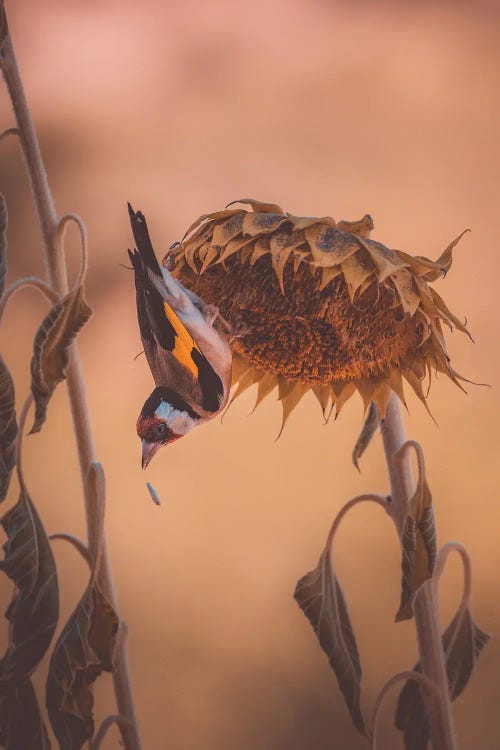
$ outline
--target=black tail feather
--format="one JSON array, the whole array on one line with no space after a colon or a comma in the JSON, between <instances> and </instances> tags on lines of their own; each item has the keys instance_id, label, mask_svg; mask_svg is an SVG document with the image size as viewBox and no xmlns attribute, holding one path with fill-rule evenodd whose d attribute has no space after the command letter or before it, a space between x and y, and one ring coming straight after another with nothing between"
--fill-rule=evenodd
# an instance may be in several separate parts
<instances>
[{"instance_id":1,"label":"black tail feather","mask_svg":"<svg viewBox=\"0 0 500 750\"><path fill-rule=\"evenodd\" d=\"M134 211L130 203L128 203L128 209L133 235L137 249L145 266L155 273L161 275L161 270L152 245L144 215L141 211Z\"/></svg>"}]
</instances>

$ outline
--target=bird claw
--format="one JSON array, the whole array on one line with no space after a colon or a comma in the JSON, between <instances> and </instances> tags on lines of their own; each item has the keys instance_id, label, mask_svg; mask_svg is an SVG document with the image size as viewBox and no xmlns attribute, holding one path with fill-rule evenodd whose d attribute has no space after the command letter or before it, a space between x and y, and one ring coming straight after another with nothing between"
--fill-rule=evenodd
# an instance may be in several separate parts
<instances>
[{"instance_id":1,"label":"bird claw","mask_svg":"<svg viewBox=\"0 0 500 750\"><path fill-rule=\"evenodd\" d=\"M202 310L202 314L205 321L209 326L213 326L216 321L220 320L225 327L227 323L221 315L218 307L214 305L205 304Z\"/></svg>"},{"instance_id":2,"label":"bird claw","mask_svg":"<svg viewBox=\"0 0 500 750\"><path fill-rule=\"evenodd\" d=\"M240 322L235 325L231 327L231 328L228 332L228 337L231 342L236 339L240 339L247 335L251 332L251 328L245 322Z\"/></svg>"}]
</instances>

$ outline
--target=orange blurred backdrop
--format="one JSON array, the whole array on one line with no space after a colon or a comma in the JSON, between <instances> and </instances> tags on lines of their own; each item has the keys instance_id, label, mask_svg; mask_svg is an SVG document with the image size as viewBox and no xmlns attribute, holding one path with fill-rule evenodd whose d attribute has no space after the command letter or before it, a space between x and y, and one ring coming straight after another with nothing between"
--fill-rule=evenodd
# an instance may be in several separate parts
<instances>
[{"instance_id":1,"label":"orange blurred backdrop","mask_svg":"<svg viewBox=\"0 0 500 750\"><path fill-rule=\"evenodd\" d=\"M92 252L87 295L96 313L79 338L98 453L106 471L108 536L121 611L129 626L130 659L144 748L227 750L362 750L366 745L353 729L336 682L310 628L291 596L297 579L316 564L333 517L344 502L360 492L389 490L378 436L355 472L349 456L363 420L361 398L350 401L337 421L325 427L312 394L301 402L279 441L280 407L270 398L250 418L255 393L247 392L227 415L161 452L144 475L134 421L153 384L138 339L132 274L121 267L131 242L126 200L146 214L158 255L181 236L194 218L244 196L275 202L291 213L357 219L368 211L375 219L374 237L393 247L434 258L466 226L472 229L456 249L454 267L437 288L455 313L467 319L476 344L457 333L447 337L454 367L469 378L494 385L491 390L470 385L467 397L444 377L432 385L430 403L438 428L411 394L407 430L424 447L440 542L460 540L473 560L473 610L478 623L495 637L500 627L498 460L499 379L498 292L499 256L495 238L498 212L500 27L498 3L324 2L272 0L244 3L216 0L209 2L13 0L7 3L11 31L59 213L73 210L85 218ZM394 671L411 668L417 657L413 622L394 624L400 581L399 549L390 523L377 508L361 508L348 515L334 553L362 653L364 706L368 713L378 689ZM27 482L48 531L85 535L82 497L65 387L57 388L43 432L25 440ZM0 145L0 186L9 206L9 279L44 271L40 238L17 144L10 138ZM497 750L500 745L500 641L493 637L455 711L460 748ZM28 392L32 338L46 308L35 292L24 291L11 303L3 322L0 348L16 379L19 404ZM55 542L65 619L86 585L86 566L64 542ZM453 559L441 590L443 625L449 621L461 593L461 570ZM396 696L390 694L382 721L380 747L401 748L401 738L391 725ZM109 675L96 684L96 720L114 711ZM78 264L78 236L68 231L68 261L73 274ZM6 91L0 90L1 128L13 124ZM0 611L12 596L8 580L0 579ZM164 502L154 507L144 486L149 479ZM103 747L118 747L114 729ZM15 502L15 481L6 508Z\"/></svg>"}]
</instances>

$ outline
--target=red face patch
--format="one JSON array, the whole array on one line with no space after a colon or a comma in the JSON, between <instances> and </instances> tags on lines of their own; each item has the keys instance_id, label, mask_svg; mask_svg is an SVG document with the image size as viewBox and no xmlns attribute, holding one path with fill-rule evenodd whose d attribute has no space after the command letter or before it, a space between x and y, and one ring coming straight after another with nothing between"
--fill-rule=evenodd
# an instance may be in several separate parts
<instances>
[{"instance_id":1,"label":"red face patch","mask_svg":"<svg viewBox=\"0 0 500 750\"><path fill-rule=\"evenodd\" d=\"M168 444L183 436L175 434L167 425L165 421L153 416L154 417L145 417L139 416L136 427L137 433L140 438L150 443L157 443Z\"/></svg>"}]
</instances>

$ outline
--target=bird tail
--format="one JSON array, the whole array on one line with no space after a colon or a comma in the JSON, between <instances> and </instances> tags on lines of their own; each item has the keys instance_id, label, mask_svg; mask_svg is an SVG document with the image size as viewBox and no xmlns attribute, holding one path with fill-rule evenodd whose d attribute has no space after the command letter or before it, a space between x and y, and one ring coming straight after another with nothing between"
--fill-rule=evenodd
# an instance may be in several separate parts
<instances>
[{"instance_id":1,"label":"bird tail","mask_svg":"<svg viewBox=\"0 0 500 750\"><path fill-rule=\"evenodd\" d=\"M149 234L145 217L141 211L135 212L129 202L128 208L131 226L138 253L145 267L157 275L162 276L160 267L153 248ZM135 269L137 265L132 261Z\"/></svg>"}]
</instances>

